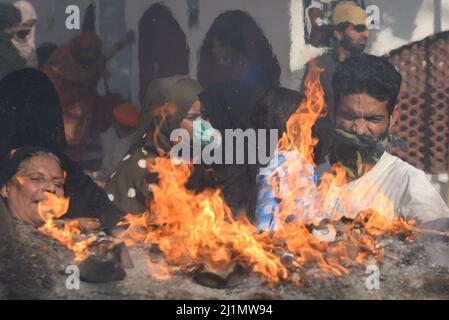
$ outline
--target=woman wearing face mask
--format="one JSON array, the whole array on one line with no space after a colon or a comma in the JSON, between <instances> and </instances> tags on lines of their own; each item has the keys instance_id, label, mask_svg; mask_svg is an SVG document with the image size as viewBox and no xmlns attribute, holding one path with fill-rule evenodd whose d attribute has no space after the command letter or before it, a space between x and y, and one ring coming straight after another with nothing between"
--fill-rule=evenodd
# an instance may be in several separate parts
<instances>
[{"instance_id":1,"label":"woman wearing face mask","mask_svg":"<svg viewBox=\"0 0 449 320\"><path fill-rule=\"evenodd\" d=\"M249 150L256 152L255 146L249 146L247 143L242 150L236 148L236 143L233 144L231 151L231 142L226 140L225 129L235 130L240 129L244 131L256 128L251 118L255 103L262 92L249 85L241 81L229 80L211 86L206 89L200 94L201 108L201 115L204 129L210 129L210 126L221 133L221 144L223 160L221 164L214 164L210 166L201 165L196 171L191 181L197 180L196 185L217 187L221 188L225 200L235 217L242 213L247 209L249 199L255 187L255 180L258 170L258 166L254 164L249 164ZM232 151L234 158L231 164L225 164L226 155ZM236 155L240 155L244 159L243 164L237 164L237 159ZM205 134L202 139L206 138L206 144L211 142L210 135Z\"/></svg>"},{"instance_id":2,"label":"woman wearing face mask","mask_svg":"<svg viewBox=\"0 0 449 320\"><path fill-rule=\"evenodd\" d=\"M149 86L145 98L144 108L142 109L134 140L128 153L123 159L116 172L113 173L105 188L109 198L114 205L122 211L128 213L140 214L147 210L147 204L151 197L151 191L148 187L157 182L155 175L148 172L145 159L168 156L174 144L169 138L174 129L184 128L193 136L193 121L200 116L200 104L198 100L198 95L203 88L195 81L182 75L154 80Z\"/></svg>"}]
</instances>

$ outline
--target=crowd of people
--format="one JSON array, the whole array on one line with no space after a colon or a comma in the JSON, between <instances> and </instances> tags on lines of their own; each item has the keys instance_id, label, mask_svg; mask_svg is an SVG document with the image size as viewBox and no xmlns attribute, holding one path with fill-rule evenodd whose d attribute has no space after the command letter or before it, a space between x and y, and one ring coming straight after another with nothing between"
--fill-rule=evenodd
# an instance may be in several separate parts
<instances>
[{"instance_id":1,"label":"crowd of people","mask_svg":"<svg viewBox=\"0 0 449 320\"><path fill-rule=\"evenodd\" d=\"M36 226L42 223L36 209L47 193L71 197L67 218L91 217L100 219L106 229L113 228L125 213L142 214L152 199L152 186L158 183L157 174L148 170L147 161L157 157L167 157L178 142L170 138L175 129L185 129L193 140L197 135L205 148L216 140L203 138L205 131L212 128L226 138L226 130L275 129L282 135L287 131L287 122L304 99L305 85L296 91L280 87L270 87L262 66L257 65L245 54L242 39L227 30L222 30L213 41L213 51L219 61L230 68L229 79L204 88L195 80L185 75L156 79L148 86L142 108L108 91L104 97L97 93L97 87L101 78L108 79L106 63L117 51L134 40L130 32L110 50L103 51L101 41L95 33L81 33L68 43L57 46L46 45L36 54L34 38L37 15L27 1L19 0L14 5L0 3L0 156L3 160L0 169L1 210L8 210L14 218ZM332 165L338 164L346 170L347 184L335 187L324 203L324 214L335 217L336 213L350 217L366 209L385 195L391 203L397 216L415 220L430 227L448 227L449 209L423 172L387 152L388 144L394 142L390 132L400 114L396 104L402 78L393 65L384 59L363 53L369 36L365 11L353 1L338 3L330 19L333 29L333 48L314 60L324 71L320 79L324 90L325 110L313 128L313 135L319 139L314 154L317 167L309 169L308 176L314 184L319 184L323 172L329 172ZM196 164L186 188L199 192L207 188L219 188L234 216L246 215L261 231L277 228L276 217L283 194L273 192L267 178L278 175L281 164L295 155L284 153L267 164L255 163L240 163ZM343 203L339 198L351 192L358 194L358 200ZM305 209L313 201L305 197L299 200ZM288 176L301 177L305 172L289 171ZM311 62L306 65L306 77L311 69Z\"/></svg>"}]
</instances>

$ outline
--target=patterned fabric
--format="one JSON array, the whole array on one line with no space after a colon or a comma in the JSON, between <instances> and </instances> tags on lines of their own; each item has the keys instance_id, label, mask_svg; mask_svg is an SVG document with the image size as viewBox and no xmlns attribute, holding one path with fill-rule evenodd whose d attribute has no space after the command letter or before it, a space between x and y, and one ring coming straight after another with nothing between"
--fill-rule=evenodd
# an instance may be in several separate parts
<instances>
[{"instance_id":1,"label":"patterned fabric","mask_svg":"<svg viewBox=\"0 0 449 320\"><path fill-rule=\"evenodd\" d=\"M301 188L301 181L317 183L317 175L315 174L312 166L308 166L307 171L298 171L299 167L287 165L287 159L289 164L298 163L301 157L300 154L292 152L280 152L277 157L273 158L269 165L261 171L256 180L258 192L257 192L255 224L259 231L265 231L269 229L275 230L279 228L278 214L280 209L279 205L283 197L287 197L293 190L290 189L295 188ZM302 208L306 212L317 199L313 199L313 190L305 190L304 195L301 199L292 199L298 208ZM293 185L284 183L288 176L294 176L297 183ZM270 179L275 179L280 188L277 196ZM293 213L287 218L286 222L294 220L298 214Z\"/></svg>"},{"instance_id":2,"label":"patterned fabric","mask_svg":"<svg viewBox=\"0 0 449 320\"><path fill-rule=\"evenodd\" d=\"M341 129L336 129L335 131L331 154L331 160L333 163L338 162L345 169L346 175L349 179L356 179L364 175L369 170L370 166L377 163L385 152L389 142L389 138L387 137L379 141L376 140L368 136L358 136L347 132Z\"/></svg>"},{"instance_id":3,"label":"patterned fabric","mask_svg":"<svg viewBox=\"0 0 449 320\"><path fill-rule=\"evenodd\" d=\"M170 135L173 130L177 129L191 108L201 90L200 84L184 76L177 76L154 80L149 86L146 98L146 102L142 110L136 134L129 150L118 166L117 171L112 174L105 187L109 200L118 208L125 213L139 214L146 211L152 196L152 186L158 182L157 175L148 171L146 163L153 158L167 156L172 146ZM175 112L170 112L170 102L175 106ZM153 113L158 111L161 115Z\"/></svg>"}]
</instances>

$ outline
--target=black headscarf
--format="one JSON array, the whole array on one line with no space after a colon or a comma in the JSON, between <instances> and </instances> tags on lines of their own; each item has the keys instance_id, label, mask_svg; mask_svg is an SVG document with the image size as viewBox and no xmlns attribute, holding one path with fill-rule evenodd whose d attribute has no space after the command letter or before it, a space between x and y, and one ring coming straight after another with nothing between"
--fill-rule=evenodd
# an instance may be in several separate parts
<instances>
[{"instance_id":1,"label":"black headscarf","mask_svg":"<svg viewBox=\"0 0 449 320\"><path fill-rule=\"evenodd\" d=\"M66 145L62 112L59 98L53 85L47 76L39 70L27 68L27 69L17 71L9 75L0 82L0 157L2 158L9 154L11 150L29 146L51 149L61 159L62 167L68 172L65 185L66 195L71 199L67 218L77 218L82 217L99 218L105 227L110 227L119 221L121 212L114 207L107 197L104 191L95 184L83 171L79 164L69 159L64 153Z\"/></svg>"},{"instance_id":2,"label":"black headscarf","mask_svg":"<svg viewBox=\"0 0 449 320\"><path fill-rule=\"evenodd\" d=\"M255 129L255 125L251 120L251 116L257 100L261 96L262 92L243 82L239 81L228 80L211 86L205 90L200 94L201 108L201 112L203 117L208 119L214 128L218 130L222 135L223 144L226 144L225 133L225 129L241 129L244 131L248 129ZM234 214L238 213L242 210L246 209L250 195L255 186L255 181L257 166L245 164L240 165L236 164L229 165L223 164L221 165L213 165L213 178L222 190L224 197ZM247 154L245 149L245 162L246 164Z\"/></svg>"},{"instance_id":3,"label":"black headscarf","mask_svg":"<svg viewBox=\"0 0 449 320\"><path fill-rule=\"evenodd\" d=\"M202 106L202 114L209 119L212 125L223 134L225 129L242 129L244 130L255 127L250 118L255 104L262 92L243 82L229 80L210 86L199 95Z\"/></svg>"},{"instance_id":4,"label":"black headscarf","mask_svg":"<svg viewBox=\"0 0 449 320\"><path fill-rule=\"evenodd\" d=\"M0 82L0 157L2 158L12 149L25 146L36 146L50 148L63 152L66 146L62 110L57 92L50 80L44 73L36 69L28 68L11 73Z\"/></svg>"},{"instance_id":5,"label":"black headscarf","mask_svg":"<svg viewBox=\"0 0 449 320\"><path fill-rule=\"evenodd\" d=\"M20 165L26 160L40 153L50 154L61 161L56 152L52 150L47 148L35 147L24 147L20 148L11 150L9 154L1 160L0 169L0 188L7 184L10 179L16 174L19 169Z\"/></svg>"}]
</instances>

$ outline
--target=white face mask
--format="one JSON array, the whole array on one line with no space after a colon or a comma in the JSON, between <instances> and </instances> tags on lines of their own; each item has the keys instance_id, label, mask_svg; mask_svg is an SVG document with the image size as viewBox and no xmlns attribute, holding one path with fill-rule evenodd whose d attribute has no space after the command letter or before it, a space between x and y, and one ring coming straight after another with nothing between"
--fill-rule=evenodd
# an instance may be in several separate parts
<instances>
[{"instance_id":1,"label":"white face mask","mask_svg":"<svg viewBox=\"0 0 449 320\"><path fill-rule=\"evenodd\" d=\"M22 0L14 2L14 6L20 10L22 17L22 21L21 23L24 28L29 26L29 32L26 36L22 37L14 36L11 40L13 44L17 49L22 57L26 60L29 67L37 68L38 64L36 53L35 37L37 16L36 12L34 8L29 2Z\"/></svg>"}]
</instances>

